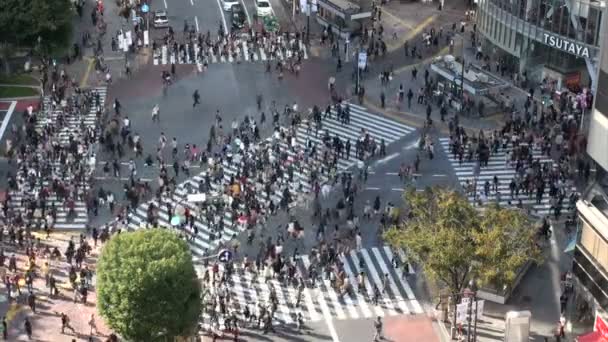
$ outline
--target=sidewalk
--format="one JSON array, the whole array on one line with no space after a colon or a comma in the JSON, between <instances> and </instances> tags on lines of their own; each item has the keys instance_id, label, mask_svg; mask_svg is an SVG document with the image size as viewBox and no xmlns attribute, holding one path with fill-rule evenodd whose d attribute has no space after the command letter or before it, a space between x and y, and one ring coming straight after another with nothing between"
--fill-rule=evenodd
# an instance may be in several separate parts
<instances>
[{"instance_id":1,"label":"sidewalk","mask_svg":"<svg viewBox=\"0 0 608 342\"><path fill-rule=\"evenodd\" d=\"M48 297L49 291L45 284L42 269L45 260L41 256L36 262L37 268L37 276L34 282L34 293L36 297L36 313L33 313L27 303L27 291L24 287L22 291L23 295L17 299L9 300L6 287L2 286L0 290L0 310L6 317L8 325L8 341L28 341L24 328L24 320L28 316L33 328L32 340L39 341L69 341L73 339L77 341L88 341L90 334L90 328L88 324L91 314L95 314L95 322L99 333L94 335L92 341L104 341L111 332L105 325L102 318L98 316L96 308L96 296L94 290L89 291L86 304L73 302L73 292L69 283L67 265L63 256L60 261L54 261L53 273L57 279L60 295L54 298ZM49 245L51 249L57 245L61 253L65 252L69 239L74 236L74 241L78 242L78 234L58 233L52 233L50 241L45 239L45 234L33 234L40 238L43 245ZM25 269L26 259L21 248L17 249L4 241L4 250L7 257L14 253L17 258L18 274L23 276ZM75 332L68 331L65 335L61 333L60 313L66 313ZM96 259L100 250L100 245L88 256L83 264L94 270Z\"/></svg>"}]
</instances>

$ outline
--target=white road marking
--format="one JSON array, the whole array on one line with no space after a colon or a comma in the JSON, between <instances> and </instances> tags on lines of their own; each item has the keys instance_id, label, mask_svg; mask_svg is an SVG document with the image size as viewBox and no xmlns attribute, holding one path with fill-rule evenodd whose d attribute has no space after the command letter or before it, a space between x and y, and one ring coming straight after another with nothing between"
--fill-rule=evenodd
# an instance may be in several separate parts
<instances>
[{"instance_id":1,"label":"white road marking","mask_svg":"<svg viewBox=\"0 0 608 342\"><path fill-rule=\"evenodd\" d=\"M12 115L14 111L17 104L17 101L13 101L9 107L5 116L2 122L2 124L0 128L0 139L2 138L6 130Z\"/></svg>"},{"instance_id":2,"label":"white road marking","mask_svg":"<svg viewBox=\"0 0 608 342\"><path fill-rule=\"evenodd\" d=\"M242 5L244 9L249 26L251 26L252 23L246 6L245 5L244 0L241 0Z\"/></svg>"},{"instance_id":3,"label":"white road marking","mask_svg":"<svg viewBox=\"0 0 608 342\"><path fill-rule=\"evenodd\" d=\"M399 155L400 154L396 152L381 159L375 162L377 163L374 164L382 164L386 163L391 160L398 157Z\"/></svg>"},{"instance_id":4,"label":"white road marking","mask_svg":"<svg viewBox=\"0 0 608 342\"><path fill-rule=\"evenodd\" d=\"M192 0L190 0L192 6L193 4L194 6L194 1Z\"/></svg>"},{"instance_id":5,"label":"white road marking","mask_svg":"<svg viewBox=\"0 0 608 342\"><path fill-rule=\"evenodd\" d=\"M390 190L394 191L398 191L402 192L405 190L402 188L393 188Z\"/></svg>"},{"instance_id":6,"label":"white road marking","mask_svg":"<svg viewBox=\"0 0 608 342\"><path fill-rule=\"evenodd\" d=\"M225 34L226 33L228 32L226 20L222 4L221 5L221 0L216 0L220 13L221 16L224 29Z\"/></svg>"},{"instance_id":7,"label":"white road marking","mask_svg":"<svg viewBox=\"0 0 608 342\"><path fill-rule=\"evenodd\" d=\"M169 8L168 7L167 2L166 0L163 0L165 9Z\"/></svg>"},{"instance_id":8,"label":"white road marking","mask_svg":"<svg viewBox=\"0 0 608 342\"><path fill-rule=\"evenodd\" d=\"M339 342L339 337L333 323L333 318L327 305L324 300L323 296L319 296L319 300L322 312L325 319L324 319L327 325L327 327L332 338L333 342ZM308 256L302 256L302 260L306 268L310 265L310 260L309 262Z\"/></svg>"},{"instance_id":9,"label":"white road marking","mask_svg":"<svg viewBox=\"0 0 608 342\"><path fill-rule=\"evenodd\" d=\"M380 188L376 187L366 187L365 190L380 190Z\"/></svg>"},{"instance_id":10,"label":"white road marking","mask_svg":"<svg viewBox=\"0 0 608 342\"><path fill-rule=\"evenodd\" d=\"M199 24L198 19L195 15L195 21L196 31L199 32Z\"/></svg>"},{"instance_id":11,"label":"white road marking","mask_svg":"<svg viewBox=\"0 0 608 342\"><path fill-rule=\"evenodd\" d=\"M447 177L447 175L445 174L433 174L432 177Z\"/></svg>"},{"instance_id":12,"label":"white road marking","mask_svg":"<svg viewBox=\"0 0 608 342\"><path fill-rule=\"evenodd\" d=\"M399 174L396 172L387 172L386 175L391 175L394 176Z\"/></svg>"},{"instance_id":13,"label":"white road marking","mask_svg":"<svg viewBox=\"0 0 608 342\"><path fill-rule=\"evenodd\" d=\"M419 140L416 140L411 143L405 146L404 147L402 150L406 150L414 148L418 146L419 144Z\"/></svg>"}]
</instances>

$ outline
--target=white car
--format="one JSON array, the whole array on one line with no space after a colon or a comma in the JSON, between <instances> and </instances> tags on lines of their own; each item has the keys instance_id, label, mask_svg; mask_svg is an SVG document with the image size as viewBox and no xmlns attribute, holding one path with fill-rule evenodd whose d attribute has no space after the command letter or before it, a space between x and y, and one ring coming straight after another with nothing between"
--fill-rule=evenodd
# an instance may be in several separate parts
<instances>
[{"instance_id":1,"label":"white car","mask_svg":"<svg viewBox=\"0 0 608 342\"><path fill-rule=\"evenodd\" d=\"M156 28L165 28L169 26L169 22L167 14L165 11L156 11L154 14L153 22L153 26Z\"/></svg>"},{"instance_id":2,"label":"white car","mask_svg":"<svg viewBox=\"0 0 608 342\"><path fill-rule=\"evenodd\" d=\"M238 0L222 0L222 4L224 12L225 11L231 11L233 5L235 5L240 4Z\"/></svg>"},{"instance_id":3,"label":"white car","mask_svg":"<svg viewBox=\"0 0 608 342\"><path fill-rule=\"evenodd\" d=\"M258 17L262 17L269 16L273 14L273 11L270 2L267 0L256 0L255 3L256 13Z\"/></svg>"}]
</instances>

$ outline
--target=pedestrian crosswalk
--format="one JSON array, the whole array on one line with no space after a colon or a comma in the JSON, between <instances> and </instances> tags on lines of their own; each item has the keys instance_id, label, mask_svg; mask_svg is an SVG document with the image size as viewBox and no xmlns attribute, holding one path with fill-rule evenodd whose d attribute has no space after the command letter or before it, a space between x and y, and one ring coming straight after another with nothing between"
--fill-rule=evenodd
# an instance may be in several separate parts
<instances>
[{"instance_id":1,"label":"pedestrian crosswalk","mask_svg":"<svg viewBox=\"0 0 608 342\"><path fill-rule=\"evenodd\" d=\"M310 145L324 145L323 136L338 137L344 143L348 139L353 146L367 134L369 139L374 139L379 147L381 139L388 145L413 132L414 128L369 112L362 106L350 104L350 123L343 123L338 119L336 109L331 109L332 116L323 118L321 130L310 129L306 120L296 128L296 134L289 143L280 139L277 133L258 144L254 149L267 149L268 145L278 141L279 150L268 148L270 159L279 159L280 155L286 153L290 162L294 165L299 165L292 170L292 177L289 170L283 172L281 178L276 180L275 184L288 184L294 196L303 196L313 190L310 178L312 172L318 173L320 168L324 167L321 160L300 164L298 154ZM140 205L128 215L128 228L135 229L147 226L148 209L151 203L157 209L159 226L168 228L172 227L167 207L167 203L174 207L181 206L195 212L201 212L197 204L188 202L188 194L199 193L200 183L204 183L207 175L207 169L178 185L170 197L163 197L160 202L156 198ZM235 222L230 210L225 209L223 219L223 232L216 232L218 221L211 224L206 221L197 219L194 224L198 232L191 240L192 251L196 258L202 256L208 251L215 249L221 241L229 241L234 234L238 235L245 227ZM235 155L230 163L224 159L222 163L224 184L213 184L206 195L212 197L223 197L225 203L230 203L230 197L224 194L226 183L239 174L243 161ZM337 171L344 171L363 161L354 157L355 153L351 151L349 156L343 153L337 162ZM277 204L283 197L283 192L275 188L270 198ZM264 185L256 179L256 188L260 188L259 194L263 192ZM328 175L319 175L321 181L326 181ZM261 202L267 204L267 200L256 194ZM291 202L297 204L297 199Z\"/></svg>"},{"instance_id":2,"label":"pedestrian crosswalk","mask_svg":"<svg viewBox=\"0 0 608 342\"><path fill-rule=\"evenodd\" d=\"M287 48L287 42L282 48L278 48L272 51L262 46L256 46L244 40L240 40L234 44L234 48L223 52L208 46L203 46L193 43L185 43L182 48L175 49L167 45L162 45L153 52L153 65L190 64L199 64L230 63L251 62L282 61L290 59L298 56L302 59L309 59L306 45L300 40L292 41L290 45L297 48Z\"/></svg>"},{"instance_id":3,"label":"pedestrian crosswalk","mask_svg":"<svg viewBox=\"0 0 608 342\"><path fill-rule=\"evenodd\" d=\"M75 170L67 171L64 164L65 160L60 159L49 164L49 170L38 169L34 163L18 170L16 180L20 185L20 189L9 192L10 198L9 205L11 209L34 219L43 227L42 220L48 221L47 215L55 216L53 227L61 230L76 229L85 229L89 221L86 206L84 192L89 189L88 176L84 179L76 178ZM44 96L41 106L41 111L36 114L35 130L38 134L47 135L50 131L49 141L53 141L67 150L72 141L77 142L78 153L83 157L82 167L86 168L90 166L94 167L94 155L90 143L88 148L81 142L96 134L97 126L97 108L92 97L88 112L81 115L77 114L70 114L61 109L61 104L53 105L51 96ZM64 198L75 196L71 191L73 181L78 183L77 198L74 202L74 213L71 214ZM97 87L90 89L93 94L99 94L99 101L102 109L107 95L107 87ZM52 189L56 190L51 194L47 194L44 212L38 201L42 198L43 189ZM57 197L57 183L53 185L53 180L60 180L63 196ZM48 160L40 148L35 151L40 161Z\"/></svg>"},{"instance_id":4,"label":"pedestrian crosswalk","mask_svg":"<svg viewBox=\"0 0 608 342\"><path fill-rule=\"evenodd\" d=\"M306 323L332 319L342 320L421 314L425 312L408 281L415 276L413 270L402 252L397 252L388 246L380 246L358 250L354 250L340 255L339 259L350 289L345 291L327 277L327 273L320 275L313 282L309 277L311 262L317 266L315 257L307 255L296 256L295 265L297 272L304 280L305 284L298 300L298 287L295 282L290 282L286 276L270 275L264 270L251 271L238 266L228 278L227 288L221 288L203 285L208 292L205 297L208 304L215 296L226 297L224 291L229 291L231 299L227 311L235 312L242 322L249 321L242 315L246 306L249 312L259 318L259 307L271 307L273 292L277 302L274 319L283 324L296 324L298 312ZM211 317L218 311L216 306L206 305L203 315L203 323L209 324ZM210 278L212 274L212 267L199 269L199 277L205 282L207 278L203 275L206 269ZM372 299L374 285L382 293L376 305ZM362 271L364 275L365 290L360 291L358 278ZM257 323L246 323L256 326Z\"/></svg>"},{"instance_id":5,"label":"pedestrian crosswalk","mask_svg":"<svg viewBox=\"0 0 608 342\"><path fill-rule=\"evenodd\" d=\"M462 162L450 151L450 138L439 138L440 143L448 159L451 164L460 183L466 191L467 185L472 189L476 185L476 191L468 191L467 197L471 203L475 204L480 201L484 204L496 202L502 207L513 207L520 206L535 215L541 216L553 214L552 206L555 201L546 192L538 204L534 190L528 194L523 191L511 192L511 182L519 175L514 164L508 161L512 153L513 148L510 142L506 148L501 148L490 155L487 165L479 167L477 160L467 161L465 155ZM538 161L542 164L549 163L552 167L556 167L555 161L537 148L531 148L532 160ZM576 190L574 186L563 184L567 193ZM487 181L491 185L487 197L484 187ZM494 177L498 179L497 192L494 188ZM564 201L563 208L567 207Z\"/></svg>"}]
</instances>

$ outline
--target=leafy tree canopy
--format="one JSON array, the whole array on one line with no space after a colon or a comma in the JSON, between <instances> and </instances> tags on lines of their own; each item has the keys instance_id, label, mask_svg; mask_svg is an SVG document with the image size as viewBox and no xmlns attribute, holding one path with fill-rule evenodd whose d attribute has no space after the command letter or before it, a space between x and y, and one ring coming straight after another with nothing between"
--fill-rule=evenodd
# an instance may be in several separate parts
<instances>
[{"instance_id":1,"label":"leafy tree canopy","mask_svg":"<svg viewBox=\"0 0 608 342\"><path fill-rule=\"evenodd\" d=\"M72 31L72 20L74 13L72 9L72 4L70 0L1 0L0 5L0 43L17 47L35 47L40 36L41 46L49 52L68 45Z\"/></svg>"},{"instance_id":2,"label":"leafy tree canopy","mask_svg":"<svg viewBox=\"0 0 608 342\"><path fill-rule=\"evenodd\" d=\"M471 279L475 278L480 285L489 285L500 287L513 281L522 265L530 260L539 260L540 251L534 242L535 231L526 216L520 211L493 206L486 208L483 212L479 212L458 192L440 188L428 188L424 192L406 191L404 198L411 212L411 218L401 224L388 230L384 235L385 240L394 247L404 249L408 255L417 261L431 278L441 282L449 288L450 292L460 293Z\"/></svg>"},{"instance_id":3,"label":"leafy tree canopy","mask_svg":"<svg viewBox=\"0 0 608 342\"><path fill-rule=\"evenodd\" d=\"M99 259L97 272L98 298L98 309L110 327L128 340L137 341L171 340L178 336L189 336L195 331L201 311L201 288L194 267L188 245L175 234L164 229L152 229L118 234L110 239L103 248Z\"/></svg>"}]
</instances>

